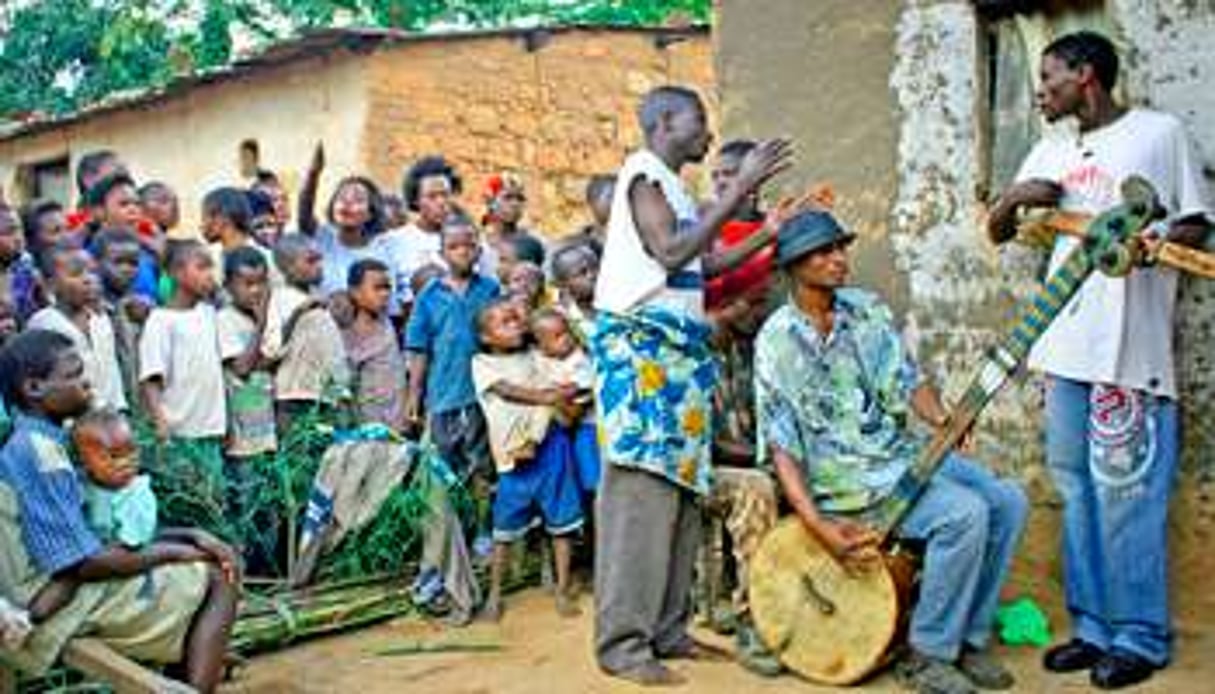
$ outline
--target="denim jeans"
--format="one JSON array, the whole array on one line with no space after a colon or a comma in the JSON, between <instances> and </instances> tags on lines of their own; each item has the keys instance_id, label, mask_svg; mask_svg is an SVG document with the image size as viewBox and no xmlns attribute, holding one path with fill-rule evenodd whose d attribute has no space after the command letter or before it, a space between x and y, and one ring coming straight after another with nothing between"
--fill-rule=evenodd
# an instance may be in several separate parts
<instances>
[{"instance_id":1,"label":"denim jeans","mask_svg":"<svg viewBox=\"0 0 1215 694\"><path fill-rule=\"evenodd\" d=\"M1029 511L1026 495L1015 482L998 478L992 472L954 453L944 464L898 529L898 537L927 541L919 600L913 612L909 640L914 648L925 655L951 661L957 658L963 643L979 649L987 647L1000 593Z\"/></svg>"},{"instance_id":2,"label":"denim jeans","mask_svg":"<svg viewBox=\"0 0 1215 694\"><path fill-rule=\"evenodd\" d=\"M1046 402L1047 464L1064 503L1063 540L1066 600L1075 637L1105 649L1115 648L1131 651L1161 666L1169 660L1172 640L1168 601L1167 544L1168 507L1177 467L1179 430L1176 402L1166 398L1051 377Z\"/></svg>"}]
</instances>

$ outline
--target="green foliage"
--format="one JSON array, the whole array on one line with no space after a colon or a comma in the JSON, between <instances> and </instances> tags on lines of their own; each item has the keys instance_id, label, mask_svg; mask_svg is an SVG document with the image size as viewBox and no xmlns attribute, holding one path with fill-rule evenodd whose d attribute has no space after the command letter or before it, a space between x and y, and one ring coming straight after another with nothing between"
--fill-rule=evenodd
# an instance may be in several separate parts
<instances>
[{"instance_id":1,"label":"green foliage","mask_svg":"<svg viewBox=\"0 0 1215 694\"><path fill-rule=\"evenodd\" d=\"M60 113L70 111L120 90L160 86L176 75L224 65L232 58L234 32L242 32L264 40L283 39L283 26L288 34L340 24L366 25L424 31L434 27L488 28L513 25L547 25L569 23L624 25L655 25L675 21L709 22L712 0L261 0L200 0L201 4L185 0L34 0L16 9L0 10L0 32L0 120L35 112Z\"/></svg>"}]
</instances>

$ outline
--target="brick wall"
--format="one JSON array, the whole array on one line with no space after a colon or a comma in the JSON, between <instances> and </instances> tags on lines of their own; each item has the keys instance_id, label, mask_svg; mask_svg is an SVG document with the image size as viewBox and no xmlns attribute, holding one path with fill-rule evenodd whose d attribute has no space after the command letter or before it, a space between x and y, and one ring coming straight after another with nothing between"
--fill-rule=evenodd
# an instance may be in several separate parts
<instances>
[{"instance_id":1,"label":"brick wall","mask_svg":"<svg viewBox=\"0 0 1215 694\"><path fill-rule=\"evenodd\" d=\"M479 194L488 175L508 168L521 173L528 187L528 222L549 236L565 236L586 220L582 191L590 174L613 171L640 139L633 114L640 94L665 82L692 85L716 107L711 44L707 33L682 34L675 43L659 47L656 34L618 31L571 31L550 35L531 51L522 36L495 36L399 45L383 49L369 59L367 122L362 141L367 168L374 178L399 190L404 168L419 155L442 152L455 163L465 179L464 203L478 216L483 209Z\"/></svg>"}]
</instances>

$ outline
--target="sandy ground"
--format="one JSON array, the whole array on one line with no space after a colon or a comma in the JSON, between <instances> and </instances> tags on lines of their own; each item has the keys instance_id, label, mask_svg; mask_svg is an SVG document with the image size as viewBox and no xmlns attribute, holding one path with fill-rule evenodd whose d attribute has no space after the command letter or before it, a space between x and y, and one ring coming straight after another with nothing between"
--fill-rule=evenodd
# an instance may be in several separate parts
<instances>
[{"instance_id":1,"label":"sandy ground","mask_svg":"<svg viewBox=\"0 0 1215 694\"><path fill-rule=\"evenodd\" d=\"M647 690L609 679L597 671L590 648L592 622L590 596L582 596L583 616L564 620L555 614L548 594L537 589L509 596L504 620L499 625L477 624L460 630L411 618L399 620L365 630L301 644L282 652L258 657L224 690L231 692L348 692L364 694L410 691L460 694L558 692L630 692ZM1150 693L1215 693L1215 625L1187 625L1182 615L1177 658L1173 666L1133 692ZM795 691L831 691L787 675L770 681L752 675L731 662L673 663L689 682L673 691L720 693ZM1082 691L1089 689L1086 674L1046 677L1039 667L1040 652L1020 647L1003 651L1018 678L1018 692ZM382 655L381 650L420 643L499 644L502 650L490 652ZM862 687L875 693L901 691L887 674Z\"/></svg>"}]
</instances>

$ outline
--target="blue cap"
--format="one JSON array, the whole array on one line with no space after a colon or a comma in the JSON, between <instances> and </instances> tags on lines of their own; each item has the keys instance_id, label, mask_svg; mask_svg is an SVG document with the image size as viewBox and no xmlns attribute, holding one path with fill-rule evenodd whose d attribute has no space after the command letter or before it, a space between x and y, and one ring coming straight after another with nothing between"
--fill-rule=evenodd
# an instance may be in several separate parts
<instances>
[{"instance_id":1,"label":"blue cap","mask_svg":"<svg viewBox=\"0 0 1215 694\"><path fill-rule=\"evenodd\" d=\"M809 253L842 241L851 241L856 235L843 227L830 213L820 210L810 210L800 213L785 221L777 232L776 259L778 264L784 266Z\"/></svg>"}]
</instances>

